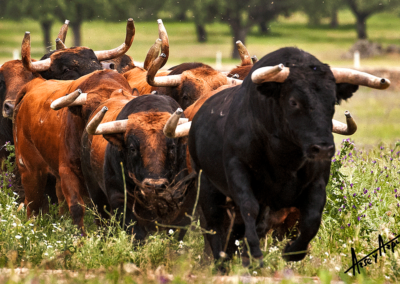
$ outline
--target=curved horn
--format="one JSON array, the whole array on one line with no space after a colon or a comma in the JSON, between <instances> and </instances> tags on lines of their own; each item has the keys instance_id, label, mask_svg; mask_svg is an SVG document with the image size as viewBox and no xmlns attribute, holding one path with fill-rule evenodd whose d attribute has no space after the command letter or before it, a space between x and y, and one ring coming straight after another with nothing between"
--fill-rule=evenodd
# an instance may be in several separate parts
<instances>
[{"instance_id":1,"label":"curved horn","mask_svg":"<svg viewBox=\"0 0 400 284\"><path fill-rule=\"evenodd\" d=\"M387 89L390 85L390 81L384 78L380 78L367 73L354 70L346 68L331 68L331 72L332 71L337 83L346 83L365 86L372 88L379 89Z\"/></svg>"},{"instance_id":2,"label":"curved horn","mask_svg":"<svg viewBox=\"0 0 400 284\"><path fill-rule=\"evenodd\" d=\"M162 41L161 50L162 54L163 52L166 56L164 60L164 61L159 68L159 69L163 67L166 63L169 57L169 41L167 32L163 23L161 19L159 19L157 20L158 24L159 33L159 37Z\"/></svg>"},{"instance_id":3,"label":"curved horn","mask_svg":"<svg viewBox=\"0 0 400 284\"><path fill-rule=\"evenodd\" d=\"M254 65L258 60L258 59L256 55L255 55L251 57L251 59Z\"/></svg>"},{"instance_id":4,"label":"curved horn","mask_svg":"<svg viewBox=\"0 0 400 284\"><path fill-rule=\"evenodd\" d=\"M239 39L237 42L236 40L236 44L239 54L241 58L241 66L250 65L252 65L253 64L251 60L250 55L247 49L244 45Z\"/></svg>"},{"instance_id":5,"label":"curved horn","mask_svg":"<svg viewBox=\"0 0 400 284\"><path fill-rule=\"evenodd\" d=\"M31 61L31 51L30 36L30 32L27 31L24 36L21 47L21 54L23 65L25 68L31 72L38 72L45 71L49 69L51 64L51 59L49 58L47 59L34 62Z\"/></svg>"},{"instance_id":6,"label":"curved horn","mask_svg":"<svg viewBox=\"0 0 400 284\"><path fill-rule=\"evenodd\" d=\"M147 83L152 86L159 87L178 86L181 82L181 75L175 75L156 77L155 76L160 67L163 63L165 59L166 55L162 52L159 57L155 60L148 71L146 76L147 82Z\"/></svg>"},{"instance_id":7,"label":"curved horn","mask_svg":"<svg viewBox=\"0 0 400 284\"><path fill-rule=\"evenodd\" d=\"M131 46L134 39L135 33L135 28L134 23L132 18L131 18L127 20L126 34L126 38L124 43L118 47L114 49L110 50L99 51L95 51L95 55L96 55L99 61L112 59L116 57L120 56L124 54L128 51Z\"/></svg>"},{"instance_id":8,"label":"curved horn","mask_svg":"<svg viewBox=\"0 0 400 284\"><path fill-rule=\"evenodd\" d=\"M123 133L126 131L127 127L128 119L123 119L125 120L120 120L103 123L99 124L92 135L102 135L119 133ZM90 124L95 117L88 123Z\"/></svg>"},{"instance_id":9,"label":"curved horn","mask_svg":"<svg viewBox=\"0 0 400 284\"><path fill-rule=\"evenodd\" d=\"M351 135L355 133L357 129L357 125L350 113L349 111L345 111L346 120L346 124L343 123L333 119L332 121L333 125L333 127L332 132L335 133L343 135Z\"/></svg>"},{"instance_id":10,"label":"curved horn","mask_svg":"<svg viewBox=\"0 0 400 284\"><path fill-rule=\"evenodd\" d=\"M67 47L60 38L57 38L56 41L56 50L60 50L67 49Z\"/></svg>"},{"instance_id":11,"label":"curved horn","mask_svg":"<svg viewBox=\"0 0 400 284\"><path fill-rule=\"evenodd\" d=\"M265 82L277 82L282 83L286 80L289 75L290 69L286 67L285 68L283 64L278 64L280 65L263 67L257 69L252 73L251 77L252 81L256 84L261 84Z\"/></svg>"},{"instance_id":12,"label":"curved horn","mask_svg":"<svg viewBox=\"0 0 400 284\"><path fill-rule=\"evenodd\" d=\"M151 63L158 57L161 47L162 41L161 39L157 39L155 43L153 45L149 50L147 54L146 58L143 64L143 68L146 70L148 70L150 66Z\"/></svg>"},{"instance_id":13,"label":"curved horn","mask_svg":"<svg viewBox=\"0 0 400 284\"><path fill-rule=\"evenodd\" d=\"M189 122L185 119L180 118L180 117L183 112L182 108L178 108L171 116L168 120L166 124L163 129L163 132L166 137L173 138L177 138L181 137L188 136L191 124L191 122Z\"/></svg>"},{"instance_id":14,"label":"curved horn","mask_svg":"<svg viewBox=\"0 0 400 284\"><path fill-rule=\"evenodd\" d=\"M97 127L99 126L105 114L108 110L108 109L105 105L89 122L86 127L86 129L87 133L91 135L95 135Z\"/></svg>"},{"instance_id":15,"label":"curved horn","mask_svg":"<svg viewBox=\"0 0 400 284\"><path fill-rule=\"evenodd\" d=\"M53 110L58 110L65 107L74 106L84 105L86 102L87 97L87 93L82 93L81 89L78 89L73 92L57 99L52 102L50 106Z\"/></svg>"},{"instance_id":16,"label":"curved horn","mask_svg":"<svg viewBox=\"0 0 400 284\"><path fill-rule=\"evenodd\" d=\"M61 28L57 37L59 39L64 43L66 41L66 37L68 29L69 22L70 22L69 20L65 20L65 22L63 26Z\"/></svg>"}]
</instances>

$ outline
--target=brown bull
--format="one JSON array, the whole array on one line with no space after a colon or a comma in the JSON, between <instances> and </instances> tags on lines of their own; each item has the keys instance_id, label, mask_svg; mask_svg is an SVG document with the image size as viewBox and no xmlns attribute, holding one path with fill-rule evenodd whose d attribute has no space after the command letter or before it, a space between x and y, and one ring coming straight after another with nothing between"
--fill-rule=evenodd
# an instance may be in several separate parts
<instances>
[{"instance_id":1,"label":"brown bull","mask_svg":"<svg viewBox=\"0 0 400 284\"><path fill-rule=\"evenodd\" d=\"M90 122L87 127L88 134L84 134L82 140L82 167L90 196L104 217L104 206L113 211L124 212L124 186L127 190L127 210L124 218L125 224L121 218L122 225L127 229L131 222L136 222L133 232L137 239L144 239L147 230L154 230L154 223L148 221L156 219L177 225L189 221L183 213L191 211L194 200L194 195L184 199L186 185L195 175L187 176L185 160L185 139L174 139L166 138L163 134L163 128L174 108L180 106L168 96L150 95L138 97L130 101L120 99L113 97L102 104L93 112ZM125 184L122 179L121 162L124 168Z\"/></svg>"},{"instance_id":2,"label":"brown bull","mask_svg":"<svg viewBox=\"0 0 400 284\"><path fill-rule=\"evenodd\" d=\"M17 97L17 106L14 115L15 122L13 127L17 165L21 174L22 184L25 190L25 202L29 217L34 211L36 215L40 209L47 210L47 204L43 197L43 191L46 180L47 173L53 174L59 182L62 194L58 193L59 200L65 198L74 222L83 230L84 203L82 197L86 194L80 163L80 138L84 129L87 119L92 111L103 101L109 98L112 93L122 91L128 99L132 98L132 91L124 77L117 72L107 70L103 71L97 71L73 81L47 81L41 78L37 78L26 84ZM50 108L61 109L60 111L55 111ZM76 90L82 90L82 94Z\"/></svg>"},{"instance_id":3,"label":"brown bull","mask_svg":"<svg viewBox=\"0 0 400 284\"><path fill-rule=\"evenodd\" d=\"M236 44L237 47L241 58L241 65L238 66L234 68L230 71L228 72L227 76L230 77L242 80L247 76L253 66L254 63L258 61L256 56L250 57L250 55L248 51L241 41L237 41Z\"/></svg>"}]
</instances>

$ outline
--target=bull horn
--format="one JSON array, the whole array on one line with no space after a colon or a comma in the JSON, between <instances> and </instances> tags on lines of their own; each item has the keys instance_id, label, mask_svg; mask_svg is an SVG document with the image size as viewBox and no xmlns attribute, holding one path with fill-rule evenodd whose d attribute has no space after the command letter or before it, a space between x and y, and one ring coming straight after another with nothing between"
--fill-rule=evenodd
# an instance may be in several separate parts
<instances>
[{"instance_id":1,"label":"bull horn","mask_svg":"<svg viewBox=\"0 0 400 284\"><path fill-rule=\"evenodd\" d=\"M180 118L180 117L183 112L182 108L178 108L171 116L168 120L166 124L163 129L163 132L166 137L173 138L177 138L181 137L188 136L191 124L186 118Z\"/></svg>"},{"instance_id":2,"label":"bull horn","mask_svg":"<svg viewBox=\"0 0 400 284\"><path fill-rule=\"evenodd\" d=\"M251 57L251 59L254 65L258 60L258 59L256 55L255 55Z\"/></svg>"},{"instance_id":3,"label":"bull horn","mask_svg":"<svg viewBox=\"0 0 400 284\"><path fill-rule=\"evenodd\" d=\"M251 60L250 55L247 49L244 45L239 39L237 42L236 40L236 44L239 54L241 58L241 66L250 65L252 65L253 64Z\"/></svg>"},{"instance_id":4,"label":"bull horn","mask_svg":"<svg viewBox=\"0 0 400 284\"><path fill-rule=\"evenodd\" d=\"M64 43L65 43L66 39L66 37L68 29L69 25L68 27L70 21L69 20L65 20L65 22L61 28L57 37L59 39Z\"/></svg>"},{"instance_id":5,"label":"bull horn","mask_svg":"<svg viewBox=\"0 0 400 284\"><path fill-rule=\"evenodd\" d=\"M236 79L232 77L227 77L228 86L229 85L233 85L231 86L240 85L243 83L243 80Z\"/></svg>"},{"instance_id":6,"label":"bull horn","mask_svg":"<svg viewBox=\"0 0 400 284\"><path fill-rule=\"evenodd\" d=\"M123 119L125 120L120 120L114 121L98 124L98 125L95 129L94 134L93 132L88 134L97 135L103 135L110 134L123 133L126 131L127 127L128 119ZM89 122L88 127L96 117L97 115Z\"/></svg>"},{"instance_id":7,"label":"bull horn","mask_svg":"<svg viewBox=\"0 0 400 284\"><path fill-rule=\"evenodd\" d=\"M86 103L87 97L87 93L82 93L81 89L78 89L73 92L57 99L52 102L50 106L53 110L58 110L65 107L74 106L84 105Z\"/></svg>"},{"instance_id":8,"label":"bull horn","mask_svg":"<svg viewBox=\"0 0 400 284\"><path fill-rule=\"evenodd\" d=\"M124 54L128 51L131 46L134 39L135 33L135 28L134 23L132 18L131 18L127 20L126 34L126 38L124 43L118 47L114 49L110 50L99 51L95 51L95 55L96 55L99 61L108 60L115 58Z\"/></svg>"},{"instance_id":9,"label":"bull horn","mask_svg":"<svg viewBox=\"0 0 400 284\"><path fill-rule=\"evenodd\" d=\"M346 124L343 123L333 119L332 121L333 125L333 127L332 132L335 133L343 135L351 135L355 133L357 129L357 125L350 113L349 111L345 111L346 120Z\"/></svg>"},{"instance_id":10,"label":"bull horn","mask_svg":"<svg viewBox=\"0 0 400 284\"><path fill-rule=\"evenodd\" d=\"M147 82L150 85L156 87L169 87L181 85L180 84L182 80L180 75L172 75L156 77L155 76L157 72L160 68L164 61L166 56L164 53L161 53L159 57L155 60L148 71L146 76Z\"/></svg>"},{"instance_id":11,"label":"bull horn","mask_svg":"<svg viewBox=\"0 0 400 284\"><path fill-rule=\"evenodd\" d=\"M38 72L45 71L49 69L51 64L51 60L50 58L43 60L32 62L31 57L31 49L30 36L30 32L27 31L24 36L21 47L21 55L24 68L25 68L31 72Z\"/></svg>"},{"instance_id":12,"label":"bull horn","mask_svg":"<svg viewBox=\"0 0 400 284\"><path fill-rule=\"evenodd\" d=\"M337 83L346 83L365 86L372 88L379 89L387 89L390 85L390 80L384 78L380 78L367 73L354 70L346 68L331 68L331 72L332 71Z\"/></svg>"},{"instance_id":13,"label":"bull horn","mask_svg":"<svg viewBox=\"0 0 400 284\"><path fill-rule=\"evenodd\" d=\"M286 80L289 75L290 71L290 69L286 67L285 68L283 64L278 64L280 65L263 67L257 69L252 73L251 77L252 81L256 84L261 84L265 82L277 82L282 83Z\"/></svg>"},{"instance_id":14,"label":"bull horn","mask_svg":"<svg viewBox=\"0 0 400 284\"><path fill-rule=\"evenodd\" d=\"M155 43L153 45L149 50L147 54L146 58L143 64L143 68L146 70L148 70L150 66L151 63L158 57L161 47L162 41L161 39L157 39Z\"/></svg>"},{"instance_id":15,"label":"bull horn","mask_svg":"<svg viewBox=\"0 0 400 284\"><path fill-rule=\"evenodd\" d=\"M87 133L91 135L94 135L96 132L97 128L100 124L105 114L108 110L108 109L105 105L90 121L87 125L86 128Z\"/></svg>"},{"instance_id":16,"label":"bull horn","mask_svg":"<svg viewBox=\"0 0 400 284\"><path fill-rule=\"evenodd\" d=\"M67 47L60 38L57 38L56 41L56 50L60 50L67 49Z\"/></svg>"},{"instance_id":17,"label":"bull horn","mask_svg":"<svg viewBox=\"0 0 400 284\"><path fill-rule=\"evenodd\" d=\"M169 57L169 41L167 32L162 20L158 18L157 23L158 21L159 37L162 42L161 48L161 52L165 54L166 55L165 59L159 68L159 69L163 67L166 63Z\"/></svg>"}]
</instances>

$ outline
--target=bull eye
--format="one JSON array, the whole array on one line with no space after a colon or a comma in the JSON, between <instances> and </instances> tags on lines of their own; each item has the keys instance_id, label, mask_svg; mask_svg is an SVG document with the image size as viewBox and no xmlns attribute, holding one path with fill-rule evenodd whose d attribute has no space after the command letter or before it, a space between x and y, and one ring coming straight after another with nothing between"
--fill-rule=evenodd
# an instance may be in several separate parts
<instances>
[{"instance_id":1,"label":"bull eye","mask_svg":"<svg viewBox=\"0 0 400 284\"><path fill-rule=\"evenodd\" d=\"M295 107L299 106L297 105L299 104L295 101L297 100L291 99L289 99L289 102L290 106Z\"/></svg>"},{"instance_id":2,"label":"bull eye","mask_svg":"<svg viewBox=\"0 0 400 284\"><path fill-rule=\"evenodd\" d=\"M70 69L66 67L63 69L63 73L65 73L69 71L70 71Z\"/></svg>"}]
</instances>

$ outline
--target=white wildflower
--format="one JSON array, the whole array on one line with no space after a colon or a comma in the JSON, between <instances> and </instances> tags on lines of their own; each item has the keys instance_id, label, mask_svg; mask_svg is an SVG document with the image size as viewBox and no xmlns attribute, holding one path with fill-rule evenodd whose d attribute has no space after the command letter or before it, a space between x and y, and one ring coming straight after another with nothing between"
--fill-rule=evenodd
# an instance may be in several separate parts
<instances>
[{"instance_id":1,"label":"white wildflower","mask_svg":"<svg viewBox=\"0 0 400 284\"><path fill-rule=\"evenodd\" d=\"M325 255L329 256L329 253L327 252L325 252Z\"/></svg>"},{"instance_id":2,"label":"white wildflower","mask_svg":"<svg viewBox=\"0 0 400 284\"><path fill-rule=\"evenodd\" d=\"M343 247L346 248L347 247L346 244L343 244Z\"/></svg>"},{"instance_id":3,"label":"white wildflower","mask_svg":"<svg viewBox=\"0 0 400 284\"><path fill-rule=\"evenodd\" d=\"M34 224L33 223L29 223L29 226L34 226Z\"/></svg>"},{"instance_id":4,"label":"white wildflower","mask_svg":"<svg viewBox=\"0 0 400 284\"><path fill-rule=\"evenodd\" d=\"M340 271L340 267L336 267L334 268L338 271Z\"/></svg>"},{"instance_id":5,"label":"white wildflower","mask_svg":"<svg viewBox=\"0 0 400 284\"><path fill-rule=\"evenodd\" d=\"M46 237L48 236L44 233L42 234Z\"/></svg>"},{"instance_id":6,"label":"white wildflower","mask_svg":"<svg viewBox=\"0 0 400 284\"><path fill-rule=\"evenodd\" d=\"M385 275L386 280L387 279L390 279L390 277Z\"/></svg>"},{"instance_id":7,"label":"white wildflower","mask_svg":"<svg viewBox=\"0 0 400 284\"><path fill-rule=\"evenodd\" d=\"M45 256L48 256L48 253L44 253Z\"/></svg>"},{"instance_id":8,"label":"white wildflower","mask_svg":"<svg viewBox=\"0 0 400 284\"><path fill-rule=\"evenodd\" d=\"M35 231L31 230L32 234L34 234L34 232Z\"/></svg>"},{"instance_id":9,"label":"white wildflower","mask_svg":"<svg viewBox=\"0 0 400 284\"><path fill-rule=\"evenodd\" d=\"M235 243L236 246L239 246L240 245L239 240L236 240Z\"/></svg>"},{"instance_id":10,"label":"white wildflower","mask_svg":"<svg viewBox=\"0 0 400 284\"><path fill-rule=\"evenodd\" d=\"M256 271L255 271L253 271L253 275L255 275L256 277L257 273Z\"/></svg>"},{"instance_id":11,"label":"white wildflower","mask_svg":"<svg viewBox=\"0 0 400 284\"><path fill-rule=\"evenodd\" d=\"M18 225L16 223L12 223L12 226L15 227Z\"/></svg>"},{"instance_id":12,"label":"white wildflower","mask_svg":"<svg viewBox=\"0 0 400 284\"><path fill-rule=\"evenodd\" d=\"M171 236L174 232L171 228L168 233L169 233Z\"/></svg>"},{"instance_id":13,"label":"white wildflower","mask_svg":"<svg viewBox=\"0 0 400 284\"><path fill-rule=\"evenodd\" d=\"M20 239L23 237L19 235L16 235L15 238Z\"/></svg>"},{"instance_id":14,"label":"white wildflower","mask_svg":"<svg viewBox=\"0 0 400 284\"><path fill-rule=\"evenodd\" d=\"M7 220L3 220L2 218L1 222L7 222Z\"/></svg>"}]
</instances>

